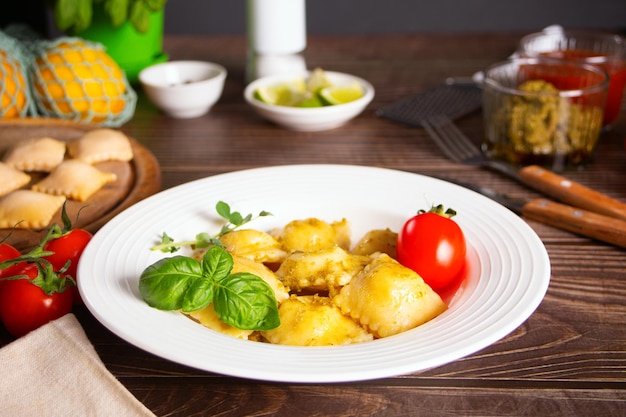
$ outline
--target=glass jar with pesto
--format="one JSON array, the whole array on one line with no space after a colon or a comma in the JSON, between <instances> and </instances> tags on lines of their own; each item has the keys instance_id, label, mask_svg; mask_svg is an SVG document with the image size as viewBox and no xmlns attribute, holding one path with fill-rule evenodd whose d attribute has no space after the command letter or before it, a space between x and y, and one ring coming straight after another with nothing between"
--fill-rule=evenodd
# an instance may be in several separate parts
<instances>
[{"instance_id":1,"label":"glass jar with pesto","mask_svg":"<svg viewBox=\"0 0 626 417\"><path fill-rule=\"evenodd\" d=\"M520 166L532 164L542 165L561 172L565 167L582 165L591 161L595 147L602 131L604 110L609 77L606 72L597 67L585 64L564 62L555 60L524 58L515 58L491 66L484 72L483 89L483 107L485 126L485 139L482 148L488 158L505 161Z\"/></svg>"}]
</instances>

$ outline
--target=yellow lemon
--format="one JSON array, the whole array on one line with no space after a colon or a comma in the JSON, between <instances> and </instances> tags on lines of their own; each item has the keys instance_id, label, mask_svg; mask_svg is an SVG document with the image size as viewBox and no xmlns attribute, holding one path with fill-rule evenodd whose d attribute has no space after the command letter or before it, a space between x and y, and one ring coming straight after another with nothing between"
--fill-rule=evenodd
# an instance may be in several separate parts
<instances>
[{"instance_id":1,"label":"yellow lemon","mask_svg":"<svg viewBox=\"0 0 626 417\"><path fill-rule=\"evenodd\" d=\"M50 115L93 123L100 123L121 113L127 105L127 87L123 72L114 60L103 50L76 39L68 39L46 48L36 57L33 72L33 87L39 107Z\"/></svg>"},{"instance_id":2,"label":"yellow lemon","mask_svg":"<svg viewBox=\"0 0 626 417\"><path fill-rule=\"evenodd\" d=\"M15 118L25 115L28 101L27 90L27 86L22 66L18 60L12 57L4 51L0 49L0 117L5 118Z\"/></svg>"}]
</instances>

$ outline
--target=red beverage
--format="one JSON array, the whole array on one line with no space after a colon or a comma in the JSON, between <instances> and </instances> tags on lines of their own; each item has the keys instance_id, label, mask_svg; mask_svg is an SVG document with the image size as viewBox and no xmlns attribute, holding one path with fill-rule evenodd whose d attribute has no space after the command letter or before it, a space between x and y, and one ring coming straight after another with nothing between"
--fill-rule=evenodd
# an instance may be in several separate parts
<instances>
[{"instance_id":1,"label":"red beverage","mask_svg":"<svg viewBox=\"0 0 626 417\"><path fill-rule=\"evenodd\" d=\"M557 26L547 28L543 31L525 36L521 39L518 52L523 56L534 57L543 57L578 63L583 63L597 66L607 72L609 76L609 85L604 115L604 125L610 125L616 120L619 114L626 81L626 39L618 35L599 31L567 30Z\"/></svg>"},{"instance_id":2,"label":"red beverage","mask_svg":"<svg viewBox=\"0 0 626 417\"><path fill-rule=\"evenodd\" d=\"M623 94L626 83L626 61L622 60L608 60L603 56L591 50L569 49L560 51L544 52L539 55L550 58L555 58L570 61L575 61L584 62L596 65L605 70L609 75L609 85L605 107L604 122L605 126L615 121L619 114Z\"/></svg>"}]
</instances>

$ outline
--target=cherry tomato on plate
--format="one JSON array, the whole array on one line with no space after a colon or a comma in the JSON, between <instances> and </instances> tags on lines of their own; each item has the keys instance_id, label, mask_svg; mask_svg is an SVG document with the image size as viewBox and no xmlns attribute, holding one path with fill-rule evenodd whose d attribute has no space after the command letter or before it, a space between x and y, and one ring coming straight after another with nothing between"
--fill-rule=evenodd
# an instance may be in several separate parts
<instances>
[{"instance_id":1,"label":"cherry tomato on plate","mask_svg":"<svg viewBox=\"0 0 626 417\"><path fill-rule=\"evenodd\" d=\"M17 272L15 277L24 275L27 278L5 279L0 294L0 318L8 331L15 337L20 337L37 328L70 312L72 308L73 295L63 281L56 281L59 277L46 277L42 276L51 271L42 271L36 262L23 265Z\"/></svg>"},{"instance_id":2,"label":"cherry tomato on plate","mask_svg":"<svg viewBox=\"0 0 626 417\"><path fill-rule=\"evenodd\" d=\"M92 234L84 229L76 228L64 233L58 237L48 241L42 249L47 252L54 252L53 254L43 257L49 261L57 272L61 271L68 264L67 269L61 274L69 276L76 280L77 276L77 267L80 257L86 246L92 238ZM76 286L72 288L75 303L80 303L81 299Z\"/></svg>"},{"instance_id":3,"label":"cherry tomato on plate","mask_svg":"<svg viewBox=\"0 0 626 417\"><path fill-rule=\"evenodd\" d=\"M418 273L433 290L440 290L448 286L458 278L465 264L466 250L466 243L464 234L458 224L450 218L457 213L450 209L443 211L443 206L439 205L427 212L421 211L406 222L398 235L397 246L397 258L400 263Z\"/></svg>"}]
</instances>

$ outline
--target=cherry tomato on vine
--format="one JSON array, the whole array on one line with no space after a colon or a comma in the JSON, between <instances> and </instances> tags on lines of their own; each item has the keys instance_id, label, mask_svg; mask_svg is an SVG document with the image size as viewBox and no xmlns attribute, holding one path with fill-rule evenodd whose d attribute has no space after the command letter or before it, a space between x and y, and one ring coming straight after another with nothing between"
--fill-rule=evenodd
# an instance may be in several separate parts
<instances>
[{"instance_id":1,"label":"cherry tomato on vine","mask_svg":"<svg viewBox=\"0 0 626 417\"><path fill-rule=\"evenodd\" d=\"M20 251L15 248L9 244L7 243L0 243L0 262L11 259L16 258L21 255Z\"/></svg>"},{"instance_id":2,"label":"cherry tomato on vine","mask_svg":"<svg viewBox=\"0 0 626 417\"><path fill-rule=\"evenodd\" d=\"M0 243L0 263L4 261L10 260L21 256L20 251L15 248L7 243ZM11 276L15 275L17 271L23 267L23 265L19 264L17 265L12 265L5 267L0 267L0 278L7 276ZM3 284L5 281L0 279L0 293Z\"/></svg>"},{"instance_id":3,"label":"cherry tomato on vine","mask_svg":"<svg viewBox=\"0 0 626 417\"><path fill-rule=\"evenodd\" d=\"M42 249L45 251L54 252L53 254L43 257L51 263L55 271L59 272L64 268L68 261L70 262L68 268L61 274L69 276L76 280L78 262L82 253L92 237L92 234L84 229L76 228L64 233L60 236L47 242ZM72 288L75 303L80 303L81 299L76 286Z\"/></svg>"},{"instance_id":4,"label":"cherry tomato on vine","mask_svg":"<svg viewBox=\"0 0 626 417\"><path fill-rule=\"evenodd\" d=\"M444 214L442 205L434 207L428 212L421 211L406 222L398 235L397 246L397 258L400 263L418 273L433 290L441 290L456 280L465 266L466 246L465 237L461 229L455 221L450 218L457 213L449 208Z\"/></svg>"},{"instance_id":5,"label":"cherry tomato on vine","mask_svg":"<svg viewBox=\"0 0 626 417\"><path fill-rule=\"evenodd\" d=\"M16 272L16 276L24 275L28 278L4 280L2 290L0 294L0 317L7 330L15 337L20 337L33 330L51 321L61 317L71 311L73 298L71 293L64 283L54 283L47 293L42 287L49 287L50 281L37 284L41 280L47 281L39 275L43 273L35 263L28 263Z\"/></svg>"}]
</instances>

